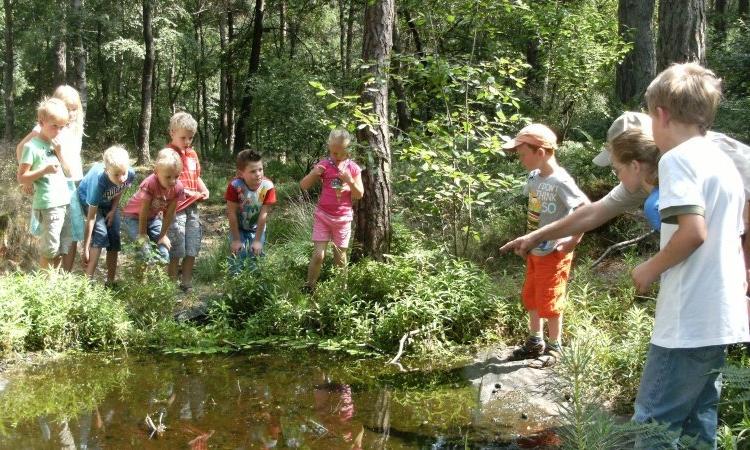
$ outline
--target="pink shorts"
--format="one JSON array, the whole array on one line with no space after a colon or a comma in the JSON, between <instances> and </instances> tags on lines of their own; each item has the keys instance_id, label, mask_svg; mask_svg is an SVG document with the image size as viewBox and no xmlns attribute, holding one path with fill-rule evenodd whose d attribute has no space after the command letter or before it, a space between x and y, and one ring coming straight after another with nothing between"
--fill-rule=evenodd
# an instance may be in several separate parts
<instances>
[{"instance_id":1,"label":"pink shorts","mask_svg":"<svg viewBox=\"0 0 750 450\"><path fill-rule=\"evenodd\" d=\"M351 224L352 218L349 216L331 216L317 208L314 214L312 236L312 240L316 242L325 242L332 241L334 245L340 248L347 248L351 234Z\"/></svg>"}]
</instances>

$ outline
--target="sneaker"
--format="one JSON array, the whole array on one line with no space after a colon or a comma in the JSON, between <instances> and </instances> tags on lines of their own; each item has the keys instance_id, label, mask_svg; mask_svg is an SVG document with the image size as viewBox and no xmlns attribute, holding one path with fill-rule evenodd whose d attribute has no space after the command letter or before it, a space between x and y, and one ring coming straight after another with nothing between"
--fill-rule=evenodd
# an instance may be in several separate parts
<instances>
[{"instance_id":1,"label":"sneaker","mask_svg":"<svg viewBox=\"0 0 750 450\"><path fill-rule=\"evenodd\" d=\"M191 285L182 284L182 282L179 286L179 288L183 293L188 294L192 292L193 288Z\"/></svg>"},{"instance_id":2,"label":"sneaker","mask_svg":"<svg viewBox=\"0 0 750 450\"><path fill-rule=\"evenodd\" d=\"M562 355L562 348L560 343L558 342L552 342L554 343L549 343L547 344L545 353L549 355L553 356L556 358L560 358Z\"/></svg>"},{"instance_id":3,"label":"sneaker","mask_svg":"<svg viewBox=\"0 0 750 450\"><path fill-rule=\"evenodd\" d=\"M301 291L304 295L305 294L311 295L314 294L315 288L306 283L301 287Z\"/></svg>"},{"instance_id":4,"label":"sneaker","mask_svg":"<svg viewBox=\"0 0 750 450\"><path fill-rule=\"evenodd\" d=\"M510 361L514 361L537 358L545 353L545 344L543 339L529 337L522 346L514 350L508 359Z\"/></svg>"}]
</instances>

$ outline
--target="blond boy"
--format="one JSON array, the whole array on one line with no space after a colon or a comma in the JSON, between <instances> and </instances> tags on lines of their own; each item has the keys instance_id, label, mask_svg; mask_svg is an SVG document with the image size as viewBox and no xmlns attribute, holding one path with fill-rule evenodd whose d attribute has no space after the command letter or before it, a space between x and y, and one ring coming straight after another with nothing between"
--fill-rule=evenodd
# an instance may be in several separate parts
<instances>
[{"instance_id":1,"label":"blond boy","mask_svg":"<svg viewBox=\"0 0 750 450\"><path fill-rule=\"evenodd\" d=\"M20 184L25 185L33 184L34 188L32 206L34 214L41 226L40 247L40 268L58 267L61 261L61 257L69 251L72 241L70 218L67 213L70 202L70 194L65 173L69 173L60 145L55 139L59 132L68 124L69 114L64 102L55 98L42 100L37 109L37 117L40 127L39 133L24 144L17 172L17 179Z\"/></svg>"},{"instance_id":2,"label":"blond boy","mask_svg":"<svg viewBox=\"0 0 750 450\"><path fill-rule=\"evenodd\" d=\"M129 156L126 150L120 146L112 146L103 153L103 161L95 164L89 170L82 180L78 190L79 198L86 217L84 231L83 251L81 258L88 276L93 277L102 249L106 248L107 284L112 285L115 281L118 255L121 248L120 231L120 219L119 204L123 191L132 184L135 174L129 163Z\"/></svg>"},{"instance_id":3,"label":"blond boy","mask_svg":"<svg viewBox=\"0 0 750 450\"><path fill-rule=\"evenodd\" d=\"M172 279L176 280L179 268L181 270L180 288L185 292L192 290L192 279L195 260L200 250L202 234L197 202L209 199L209 191L201 177L201 168L197 153L192 147L193 138L197 130L197 121L187 112L177 112L170 120L170 142L167 147L172 149L179 157L182 163L182 169L179 179L184 188L185 198L177 204L175 219L169 231L169 238L171 242L170 257L168 272Z\"/></svg>"},{"instance_id":4,"label":"blond boy","mask_svg":"<svg viewBox=\"0 0 750 450\"><path fill-rule=\"evenodd\" d=\"M660 252L633 270L632 275L638 293L646 291L657 279L661 278L652 338L635 405L634 421L642 423L654 421L667 424L676 433L697 438L704 444L716 447L717 408L721 387L720 376L714 371L724 365L726 345L750 339L744 293L744 268L740 238L743 231L742 215L744 200L742 181L732 161L705 136L713 121L721 95L720 82L712 72L694 63L674 65L659 74L647 89L646 98L653 125L653 137L662 154L659 164L661 235ZM649 442L640 442L640 446L649 447Z\"/></svg>"}]
</instances>

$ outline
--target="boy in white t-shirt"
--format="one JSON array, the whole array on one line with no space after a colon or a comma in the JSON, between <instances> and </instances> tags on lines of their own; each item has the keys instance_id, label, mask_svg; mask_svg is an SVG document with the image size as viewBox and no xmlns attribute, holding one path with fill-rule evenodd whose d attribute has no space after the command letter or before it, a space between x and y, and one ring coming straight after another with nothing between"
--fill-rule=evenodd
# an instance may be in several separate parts
<instances>
[{"instance_id":1,"label":"boy in white t-shirt","mask_svg":"<svg viewBox=\"0 0 750 450\"><path fill-rule=\"evenodd\" d=\"M704 444L716 447L717 407L721 389L720 375L714 371L724 365L727 344L748 341L748 318L744 293L744 266L740 238L743 231L742 211L745 199L741 179L731 160L704 136L713 121L721 95L720 82L712 72L694 63L674 65L659 74L647 88L646 97L652 122L654 141L663 154L659 163L661 234L660 252L634 269L632 275L637 291L644 292L661 276L661 283L657 301L653 334L635 405L634 421L642 423L653 421L668 424L670 429L686 436L696 437Z\"/></svg>"}]
</instances>

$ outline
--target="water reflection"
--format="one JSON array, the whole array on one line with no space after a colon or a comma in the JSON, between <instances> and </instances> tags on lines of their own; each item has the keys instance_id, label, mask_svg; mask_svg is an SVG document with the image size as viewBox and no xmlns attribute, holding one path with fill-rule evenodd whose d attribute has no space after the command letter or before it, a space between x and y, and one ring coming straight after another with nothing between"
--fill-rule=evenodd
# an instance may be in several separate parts
<instances>
[{"instance_id":1,"label":"water reflection","mask_svg":"<svg viewBox=\"0 0 750 450\"><path fill-rule=\"evenodd\" d=\"M296 448L319 449L506 448L524 443L517 438L548 427L544 424L527 422L498 424L479 401L479 391L461 376L461 371L426 370L400 374L377 363L336 359L330 355L268 355L192 358L153 356L134 358L83 357L5 376L10 380L0 394L0 448L99 449L127 448L162 449L184 448L198 450L212 448L251 449Z\"/></svg>"}]
</instances>

